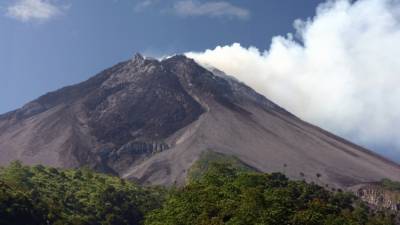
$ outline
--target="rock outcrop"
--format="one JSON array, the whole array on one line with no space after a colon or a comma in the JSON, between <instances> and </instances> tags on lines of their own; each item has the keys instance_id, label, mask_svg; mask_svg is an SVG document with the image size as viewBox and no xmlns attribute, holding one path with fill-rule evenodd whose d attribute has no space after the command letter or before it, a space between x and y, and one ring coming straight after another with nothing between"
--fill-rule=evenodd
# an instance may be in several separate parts
<instances>
[{"instance_id":1,"label":"rock outcrop","mask_svg":"<svg viewBox=\"0 0 400 225\"><path fill-rule=\"evenodd\" d=\"M361 199L371 205L379 209L388 209L396 212L400 212L400 192L398 191L391 190L384 188L381 184L377 183L372 183L368 184L361 184L351 188L356 195Z\"/></svg>"}]
</instances>

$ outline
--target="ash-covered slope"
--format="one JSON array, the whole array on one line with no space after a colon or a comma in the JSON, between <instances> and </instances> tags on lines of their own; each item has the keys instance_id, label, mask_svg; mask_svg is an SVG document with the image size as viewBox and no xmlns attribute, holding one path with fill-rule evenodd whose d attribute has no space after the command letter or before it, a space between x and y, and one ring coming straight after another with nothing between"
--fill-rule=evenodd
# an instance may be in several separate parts
<instances>
[{"instance_id":1,"label":"ash-covered slope","mask_svg":"<svg viewBox=\"0 0 400 225\"><path fill-rule=\"evenodd\" d=\"M29 164L43 164L61 167L76 167L87 165L101 171L115 173L123 177L156 184L166 184L183 183L189 168L205 150L236 156L246 164L261 171L269 172L282 171L292 178L305 179L334 187L344 187L387 178L400 181L400 166L373 153L302 121L241 83L217 72L212 73L184 56L176 56L160 61L148 59L136 54L133 60L123 62L107 70L80 84L64 88L47 94L17 110L0 116L0 164L6 164L12 160L18 159Z\"/></svg>"}]
</instances>

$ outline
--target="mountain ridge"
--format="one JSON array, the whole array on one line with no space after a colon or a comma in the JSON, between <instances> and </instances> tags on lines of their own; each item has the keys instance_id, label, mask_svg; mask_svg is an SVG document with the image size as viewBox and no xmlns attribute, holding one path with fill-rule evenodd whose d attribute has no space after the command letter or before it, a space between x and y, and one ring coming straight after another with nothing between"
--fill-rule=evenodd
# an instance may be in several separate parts
<instances>
[{"instance_id":1,"label":"mountain ridge","mask_svg":"<svg viewBox=\"0 0 400 225\"><path fill-rule=\"evenodd\" d=\"M46 94L18 109L0 116L0 138L1 166L17 159L29 164L41 164L60 167L79 167L85 165L100 171L117 174L125 178L138 180L144 183L168 185L184 183L188 168L206 151L211 150L221 154L233 155L252 167L264 172L275 172L285 170L288 176L295 179L315 180L315 174L323 175L317 179L334 187L347 187L361 183L377 181L385 177L400 181L400 166L393 162L371 151L347 141L320 128L303 121L242 83L223 75L221 71L215 71L203 67L187 57L180 55L161 60L146 58L138 54L130 60L119 63L112 67L79 84L69 86Z\"/></svg>"}]
</instances>

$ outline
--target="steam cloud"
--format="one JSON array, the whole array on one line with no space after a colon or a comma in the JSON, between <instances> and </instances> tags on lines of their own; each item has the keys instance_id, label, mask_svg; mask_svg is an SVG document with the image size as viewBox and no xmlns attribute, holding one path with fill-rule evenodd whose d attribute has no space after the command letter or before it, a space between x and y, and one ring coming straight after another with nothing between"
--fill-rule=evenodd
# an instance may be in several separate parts
<instances>
[{"instance_id":1,"label":"steam cloud","mask_svg":"<svg viewBox=\"0 0 400 225\"><path fill-rule=\"evenodd\" d=\"M353 3L349 0L338 1L329 1L320 5L314 18L294 21L296 33L273 38L269 50L261 51L254 47L246 48L237 43L229 46L219 46L214 49L203 52L192 52L185 54L204 65L210 65L236 77L285 108L302 118L365 146L376 147L384 154L395 157L400 161L400 0L360 0Z\"/></svg>"}]
</instances>

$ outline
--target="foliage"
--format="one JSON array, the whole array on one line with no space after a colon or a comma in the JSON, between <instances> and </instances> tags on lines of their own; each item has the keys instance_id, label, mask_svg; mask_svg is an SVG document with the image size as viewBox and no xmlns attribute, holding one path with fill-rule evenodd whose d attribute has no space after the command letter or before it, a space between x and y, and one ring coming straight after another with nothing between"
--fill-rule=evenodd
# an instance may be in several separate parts
<instances>
[{"instance_id":1,"label":"foliage","mask_svg":"<svg viewBox=\"0 0 400 225\"><path fill-rule=\"evenodd\" d=\"M206 172L212 164L221 163L229 164L232 167L238 170L245 171L256 171L253 168L245 164L236 157L235 156L220 154L222 153L218 153L211 151L205 151L190 169L188 175L188 180L197 180L201 178Z\"/></svg>"},{"instance_id":2,"label":"foliage","mask_svg":"<svg viewBox=\"0 0 400 225\"><path fill-rule=\"evenodd\" d=\"M283 225L287 224L294 225L372 225L383 224L388 225L394 223L391 217L383 213L377 214L371 212L366 205L356 201L356 197L351 194L342 192L332 193L316 185L311 185L301 181L290 181L283 175L279 173L267 174L239 170L228 164L218 163L213 163L199 180L193 180L186 186L172 194L166 201L161 209L150 212L146 217L145 225L253 225Z\"/></svg>"},{"instance_id":3,"label":"foliage","mask_svg":"<svg viewBox=\"0 0 400 225\"><path fill-rule=\"evenodd\" d=\"M74 224L102 225L109 224L119 225L132 224L138 224L143 218L144 214L150 210L160 206L161 194L162 192L155 189L145 189L116 177L95 173L88 169L70 170L60 170L41 166L27 167L18 162L14 162L8 167L0 170L0 224L63 224L61 225Z\"/></svg>"},{"instance_id":4,"label":"foliage","mask_svg":"<svg viewBox=\"0 0 400 225\"><path fill-rule=\"evenodd\" d=\"M386 189L394 191L400 191L400 182L392 181L388 179L382 179L382 181L380 183L382 186L383 187Z\"/></svg>"},{"instance_id":5,"label":"foliage","mask_svg":"<svg viewBox=\"0 0 400 225\"><path fill-rule=\"evenodd\" d=\"M28 167L16 162L5 168L0 169L0 225L12 224L19 225L121 225L135 224L156 225L276 225L386 225L393 224L393 218L382 212L373 212L365 205L357 201L356 197L351 194L343 192L330 192L316 185L308 184L302 181L290 181L281 173L262 174L241 166L236 162L224 163L223 157L213 155L214 161L199 166L201 172L184 187L167 189L152 187L141 187L131 182L115 177L96 173L88 169L63 170L40 166Z\"/></svg>"}]
</instances>

